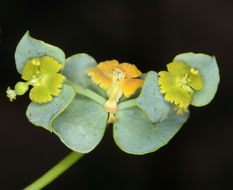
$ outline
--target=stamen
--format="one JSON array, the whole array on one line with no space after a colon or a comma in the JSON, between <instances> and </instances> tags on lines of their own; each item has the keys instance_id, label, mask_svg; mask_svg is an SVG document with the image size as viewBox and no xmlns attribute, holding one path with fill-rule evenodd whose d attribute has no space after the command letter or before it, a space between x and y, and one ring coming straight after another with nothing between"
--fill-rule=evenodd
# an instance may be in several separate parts
<instances>
[{"instance_id":1,"label":"stamen","mask_svg":"<svg viewBox=\"0 0 233 190\"><path fill-rule=\"evenodd\" d=\"M29 81L29 85L30 84L34 86L40 86L41 84L41 82L43 78L41 74L39 73L37 73L32 76L32 80Z\"/></svg>"},{"instance_id":2,"label":"stamen","mask_svg":"<svg viewBox=\"0 0 233 190\"><path fill-rule=\"evenodd\" d=\"M126 73L121 71L119 68L117 68L112 72L114 76L114 79L115 81L120 80L120 79L125 77Z\"/></svg>"},{"instance_id":3,"label":"stamen","mask_svg":"<svg viewBox=\"0 0 233 190\"><path fill-rule=\"evenodd\" d=\"M10 100L12 102L15 98L16 100L16 95L17 97L15 90L13 90L9 87L8 87L6 92L7 96Z\"/></svg>"},{"instance_id":4,"label":"stamen","mask_svg":"<svg viewBox=\"0 0 233 190\"><path fill-rule=\"evenodd\" d=\"M182 88L189 93L192 94L193 92L192 88L189 86L189 82L190 82L188 78L188 75L187 72L183 78L177 77L177 81L176 79L177 83L176 81L177 86Z\"/></svg>"}]
</instances>

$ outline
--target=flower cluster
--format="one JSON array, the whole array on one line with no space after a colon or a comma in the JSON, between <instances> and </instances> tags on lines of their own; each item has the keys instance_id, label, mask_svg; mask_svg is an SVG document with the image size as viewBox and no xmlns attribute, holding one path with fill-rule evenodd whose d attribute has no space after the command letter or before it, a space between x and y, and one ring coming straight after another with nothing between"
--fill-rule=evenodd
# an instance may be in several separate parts
<instances>
[{"instance_id":1,"label":"flower cluster","mask_svg":"<svg viewBox=\"0 0 233 190\"><path fill-rule=\"evenodd\" d=\"M34 58L29 60L25 65L22 74L22 79L23 79L28 82L20 82L16 83L14 90L10 89L10 87L8 87L7 91L7 95L12 102L15 98L16 100L16 95L22 95L29 89L29 85L33 86L31 90L30 91L29 96L32 101L40 103L45 103L50 101L53 99L52 96L57 96L60 92L60 88L62 87L62 83L65 78L62 74L58 73L60 70L62 65L57 62L56 60L51 57L47 56L45 56L41 58Z\"/></svg>"},{"instance_id":2,"label":"flower cluster","mask_svg":"<svg viewBox=\"0 0 233 190\"><path fill-rule=\"evenodd\" d=\"M67 58L61 49L31 37L27 31L16 47L15 56L16 68L24 81L17 82L14 89L7 88L7 95L12 102L18 95L22 95L29 91L29 96L32 102L28 107L26 113L28 120L37 126L40 126L58 136L65 145L72 150L83 154L92 151L99 143L103 137L107 127L111 123L113 127L113 136L117 146L122 150L128 153L138 155L146 154L157 150L169 142L187 120L190 115L188 111L190 104L198 107L207 105L214 97L220 80L218 66L215 57L200 53L183 53L174 57L173 61L167 65L167 71L159 71L161 72L150 71L142 75L142 73L135 65L127 63L120 63L116 60L108 60L97 64L94 58L85 53L79 53Z\"/></svg>"},{"instance_id":3,"label":"flower cluster","mask_svg":"<svg viewBox=\"0 0 233 190\"><path fill-rule=\"evenodd\" d=\"M185 64L181 62L172 62L167 65L167 67L168 71L162 71L158 73L159 77L159 81L158 81L161 88L160 92L165 95L164 97L166 101L170 102L175 104L174 110L177 110L177 114L179 115L183 115L183 112L187 112L188 111L188 107L192 101L192 97L194 93L194 90L201 90L203 86L203 82L198 70L193 69L195 68L190 68Z\"/></svg>"},{"instance_id":4,"label":"flower cluster","mask_svg":"<svg viewBox=\"0 0 233 190\"><path fill-rule=\"evenodd\" d=\"M92 81L98 85L107 92L107 94L109 98L106 102L104 106L106 111L110 113L109 121L107 122L116 122L114 115L117 111L117 103L119 100L123 95L128 98L129 97L133 94L134 94L136 90L142 86L143 82L143 80L137 78L142 75L141 71L137 69L138 68L134 65L127 63L123 63L119 64L117 60L110 60L112 61L107 61L99 63L97 67L92 67L87 70L87 74L91 77Z\"/></svg>"}]
</instances>

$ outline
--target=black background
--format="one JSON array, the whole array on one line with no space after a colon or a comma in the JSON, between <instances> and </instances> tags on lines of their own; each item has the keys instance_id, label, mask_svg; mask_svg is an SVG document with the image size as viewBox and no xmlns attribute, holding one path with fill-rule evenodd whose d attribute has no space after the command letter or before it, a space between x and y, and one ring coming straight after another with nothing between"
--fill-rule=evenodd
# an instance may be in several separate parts
<instances>
[{"instance_id":1,"label":"black background","mask_svg":"<svg viewBox=\"0 0 233 190\"><path fill-rule=\"evenodd\" d=\"M1 65L0 74L0 116L1 120L0 133L0 189L20 189L32 182L65 156L70 151L59 140L56 136L41 128L33 126L24 115L29 102L28 95L19 98L13 103L9 102L5 95L6 86L12 86L21 78L16 70L14 60L14 53L17 43L28 29L33 37L62 48L68 57L77 53L85 52L94 57L98 62L109 59L117 59L121 62L131 62L144 72L149 70L162 71L175 55L185 52L200 52L216 56L220 68L221 80L219 88L215 98L208 106L200 108L191 107L191 116L188 121L174 138L164 147L153 153L142 156L129 155L121 151L115 144L112 137L112 131L109 127L104 138L94 151L83 157L78 163L47 187L46 189L119 189L123 190L128 189L140 190L145 189L176 189L183 190L212 189L233 189L232 179L233 175L233 152L232 97L233 77L232 73L233 45L233 0L183 0L125 1L121 0L97 1L26 1L10 1L2 0L0 4L0 61Z\"/></svg>"}]
</instances>

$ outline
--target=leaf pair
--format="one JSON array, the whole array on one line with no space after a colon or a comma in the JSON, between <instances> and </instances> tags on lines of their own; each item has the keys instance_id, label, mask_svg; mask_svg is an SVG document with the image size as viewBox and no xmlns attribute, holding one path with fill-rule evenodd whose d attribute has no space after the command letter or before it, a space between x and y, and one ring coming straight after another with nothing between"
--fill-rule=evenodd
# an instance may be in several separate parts
<instances>
[{"instance_id":1,"label":"leaf pair","mask_svg":"<svg viewBox=\"0 0 233 190\"><path fill-rule=\"evenodd\" d=\"M105 92L93 82L86 72L89 68L98 66L96 62L93 58L86 54L78 54L65 59L65 55L62 50L38 40L31 38L27 32L20 41L15 52L15 58L17 70L21 75L26 62L33 58L40 58L44 56L50 56L59 62L62 66L61 74L65 76L66 80L63 85L59 96L54 97L51 102L41 104L33 102L29 104L26 114L28 118L34 125L42 127L56 134L66 146L75 151L83 153L87 153L94 149L102 139L107 126L108 113L105 111L104 106L107 96ZM177 115L172 109L172 105L164 100L164 96L160 92L160 88L158 84L158 74L154 71L149 71L146 75L141 92L138 90L134 95L129 98L121 98L119 102L116 117L119 121L113 124L113 134L115 142L123 151L134 154L145 154L156 150L167 143L177 132L188 118L189 112L181 116ZM174 61L182 62L189 66L198 70L203 78L203 89L195 93L191 104L197 106L202 106L208 104L212 99L216 92L219 80L219 76L218 69L215 58L202 54L185 53L187 54L181 54L175 57Z\"/></svg>"}]
</instances>

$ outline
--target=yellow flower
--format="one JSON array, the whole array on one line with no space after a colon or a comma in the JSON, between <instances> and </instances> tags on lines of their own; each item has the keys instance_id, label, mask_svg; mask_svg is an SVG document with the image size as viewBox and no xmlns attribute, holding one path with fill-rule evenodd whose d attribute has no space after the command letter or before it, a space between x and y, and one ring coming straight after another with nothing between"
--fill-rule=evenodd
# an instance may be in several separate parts
<instances>
[{"instance_id":1,"label":"yellow flower","mask_svg":"<svg viewBox=\"0 0 233 190\"><path fill-rule=\"evenodd\" d=\"M40 103L44 103L48 102L52 100L52 96L57 96L60 92L60 88L62 87L62 83L65 78L66 77L61 74L57 73L61 68L62 65L57 62L56 60L51 57L47 56L45 56L41 58L34 58L29 60L25 65L22 74L22 79L23 79L28 82L19 82L15 85L15 89L13 90L12 91L9 87L7 90L7 95L10 99L11 101L16 98L16 95L22 95L28 90L28 86L31 85L34 87L30 90L29 96L32 101ZM14 91L16 93L11 93ZM15 95L14 97L12 96Z\"/></svg>"},{"instance_id":2,"label":"yellow flower","mask_svg":"<svg viewBox=\"0 0 233 190\"><path fill-rule=\"evenodd\" d=\"M108 101L106 101L105 106L104 105L106 111L110 113L109 122L115 122L114 114L116 113L117 109L117 103L119 100L123 95L128 98L129 97L136 92L136 90L142 86L143 82L143 80L139 79L136 78L142 75L142 74L140 70L138 70L136 66L128 63L123 63L119 64L117 60L112 60L110 61L106 61L99 63L97 67L92 67L87 70L87 74L91 77L92 81L98 85L107 92L108 97L109 97Z\"/></svg>"},{"instance_id":3,"label":"yellow flower","mask_svg":"<svg viewBox=\"0 0 233 190\"><path fill-rule=\"evenodd\" d=\"M174 110L178 109L177 110L177 114L179 115L183 115L183 111L186 112L188 111L188 107L192 101L192 97L194 93L194 90L201 90L203 86L203 82L201 77L198 71L193 68L189 68L188 66L181 62L172 62L167 65L168 72L166 71L162 71L158 73L159 77L160 92L165 95L165 100L167 101L175 104Z\"/></svg>"}]
</instances>

